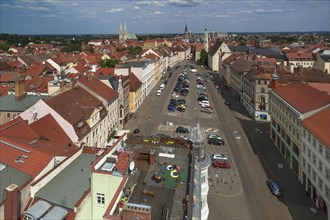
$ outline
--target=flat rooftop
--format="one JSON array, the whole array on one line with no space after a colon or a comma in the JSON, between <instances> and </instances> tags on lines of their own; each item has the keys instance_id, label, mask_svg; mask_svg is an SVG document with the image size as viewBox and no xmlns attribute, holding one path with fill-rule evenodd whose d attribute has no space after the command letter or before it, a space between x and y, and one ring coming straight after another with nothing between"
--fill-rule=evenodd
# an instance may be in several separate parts
<instances>
[{"instance_id":1,"label":"flat rooftop","mask_svg":"<svg viewBox=\"0 0 330 220\"><path fill-rule=\"evenodd\" d=\"M131 175L125 187L123 188L134 188L129 197L127 202L131 203L148 205L151 206L151 211L152 219L165 219L165 215L170 219L182 219L185 214L186 216L187 209L184 204L188 194L189 194L189 187L191 168L190 163L191 165L190 145L188 141L183 141L179 140L173 141L159 141L145 142L146 138L130 137L126 142L126 148L130 149L133 153L133 158L136 170L135 174ZM155 155L155 163L150 165L150 152ZM158 179L155 179L155 174Z\"/></svg>"},{"instance_id":2,"label":"flat rooftop","mask_svg":"<svg viewBox=\"0 0 330 220\"><path fill-rule=\"evenodd\" d=\"M82 196L86 190L90 189L90 180L89 182L90 175L90 171L89 167L95 159L95 155L83 153L79 156L69 165L40 190L36 193L36 197L57 205L73 210L75 205Z\"/></svg>"}]
</instances>

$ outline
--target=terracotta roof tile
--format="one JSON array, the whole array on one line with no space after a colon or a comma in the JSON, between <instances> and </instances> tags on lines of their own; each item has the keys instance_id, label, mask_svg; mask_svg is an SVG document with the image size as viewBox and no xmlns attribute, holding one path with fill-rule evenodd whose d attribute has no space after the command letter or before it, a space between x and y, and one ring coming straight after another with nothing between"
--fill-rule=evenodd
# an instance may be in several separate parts
<instances>
[{"instance_id":1,"label":"terracotta roof tile","mask_svg":"<svg viewBox=\"0 0 330 220\"><path fill-rule=\"evenodd\" d=\"M103 98L109 103L112 103L118 97L118 93L114 90L110 88L110 87L103 83L95 77L91 76L83 76L78 79L78 83L80 83L84 85Z\"/></svg>"},{"instance_id":2,"label":"terracotta roof tile","mask_svg":"<svg viewBox=\"0 0 330 220\"><path fill-rule=\"evenodd\" d=\"M95 74L97 76L103 75L106 76L114 76L114 68L98 68Z\"/></svg>"},{"instance_id":3,"label":"terracotta roof tile","mask_svg":"<svg viewBox=\"0 0 330 220\"><path fill-rule=\"evenodd\" d=\"M330 97L327 93L323 92L320 91L314 88L303 83L295 83L284 86L281 86L277 88L273 91L301 113L306 113L313 110L320 108L326 105L330 104Z\"/></svg>"},{"instance_id":4,"label":"terracotta roof tile","mask_svg":"<svg viewBox=\"0 0 330 220\"><path fill-rule=\"evenodd\" d=\"M313 53L287 53L286 55L288 60L314 60L314 58L312 54Z\"/></svg>"},{"instance_id":5,"label":"terracotta roof tile","mask_svg":"<svg viewBox=\"0 0 330 220\"><path fill-rule=\"evenodd\" d=\"M51 114L49 114L30 124L30 126L38 136L42 136L46 138L48 140L66 146L70 144L72 145L71 141L67 134L65 133L61 127L53 117Z\"/></svg>"},{"instance_id":6,"label":"terracotta roof tile","mask_svg":"<svg viewBox=\"0 0 330 220\"><path fill-rule=\"evenodd\" d=\"M77 86L69 90L51 98L46 101L46 103L72 125L76 125L83 119L87 120L91 115L95 108L96 108L102 104L100 100L99 100L82 88Z\"/></svg>"},{"instance_id":7,"label":"terracotta roof tile","mask_svg":"<svg viewBox=\"0 0 330 220\"><path fill-rule=\"evenodd\" d=\"M330 149L330 107L329 107L303 121L303 126L306 128L321 141L326 147Z\"/></svg>"},{"instance_id":8,"label":"terracotta roof tile","mask_svg":"<svg viewBox=\"0 0 330 220\"><path fill-rule=\"evenodd\" d=\"M322 83L308 82L310 83L306 83L310 86L314 88L320 90L318 91L323 91L327 93L329 96L330 94L330 83Z\"/></svg>"},{"instance_id":9,"label":"terracotta roof tile","mask_svg":"<svg viewBox=\"0 0 330 220\"><path fill-rule=\"evenodd\" d=\"M21 117L20 117L1 125L0 130L1 141L0 146L0 162L4 163L32 176L33 177L37 176L53 159L56 156L67 156L72 154L77 151L77 148L69 148L65 145L50 141L41 136L39 136L37 132L33 131L33 128L28 125ZM23 163L18 162L17 158L25 162ZM42 129L48 129L47 126ZM21 156L23 155L27 156L27 158Z\"/></svg>"},{"instance_id":10,"label":"terracotta roof tile","mask_svg":"<svg viewBox=\"0 0 330 220\"><path fill-rule=\"evenodd\" d=\"M129 87L130 85L130 91L133 92L137 91L138 89L142 87L142 83L137 77L134 73L131 73L129 76L130 82Z\"/></svg>"}]
</instances>

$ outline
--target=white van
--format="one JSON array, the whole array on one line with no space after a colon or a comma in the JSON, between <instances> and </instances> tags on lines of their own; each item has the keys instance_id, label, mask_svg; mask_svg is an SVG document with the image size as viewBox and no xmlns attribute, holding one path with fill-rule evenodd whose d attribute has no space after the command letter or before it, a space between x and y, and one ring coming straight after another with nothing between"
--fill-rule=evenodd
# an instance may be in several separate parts
<instances>
[{"instance_id":1,"label":"white van","mask_svg":"<svg viewBox=\"0 0 330 220\"><path fill-rule=\"evenodd\" d=\"M157 90L156 95L159 96L160 96L162 91L161 90Z\"/></svg>"},{"instance_id":2,"label":"white van","mask_svg":"<svg viewBox=\"0 0 330 220\"><path fill-rule=\"evenodd\" d=\"M160 90L163 91L165 87L165 84L161 84L160 86Z\"/></svg>"}]
</instances>

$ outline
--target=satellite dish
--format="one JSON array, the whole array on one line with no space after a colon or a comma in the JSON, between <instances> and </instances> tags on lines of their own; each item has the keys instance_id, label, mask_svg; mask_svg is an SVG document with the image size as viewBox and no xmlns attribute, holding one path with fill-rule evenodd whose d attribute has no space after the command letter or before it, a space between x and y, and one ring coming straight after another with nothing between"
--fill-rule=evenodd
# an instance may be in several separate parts
<instances>
[{"instance_id":1,"label":"satellite dish","mask_svg":"<svg viewBox=\"0 0 330 220\"><path fill-rule=\"evenodd\" d=\"M117 153L118 152L122 152L123 148L121 144L118 144L116 148Z\"/></svg>"},{"instance_id":2,"label":"satellite dish","mask_svg":"<svg viewBox=\"0 0 330 220\"><path fill-rule=\"evenodd\" d=\"M133 161L131 161L129 165L129 167L130 171L134 170L135 166L135 162Z\"/></svg>"}]
</instances>

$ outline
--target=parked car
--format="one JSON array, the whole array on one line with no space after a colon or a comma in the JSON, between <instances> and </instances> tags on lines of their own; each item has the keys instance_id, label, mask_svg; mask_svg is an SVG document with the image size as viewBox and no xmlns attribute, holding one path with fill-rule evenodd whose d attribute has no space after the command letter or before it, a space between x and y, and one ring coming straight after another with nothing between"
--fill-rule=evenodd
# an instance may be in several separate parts
<instances>
[{"instance_id":1,"label":"parked car","mask_svg":"<svg viewBox=\"0 0 330 220\"><path fill-rule=\"evenodd\" d=\"M184 99L181 99L177 100L179 104L186 104L186 100Z\"/></svg>"},{"instance_id":2,"label":"parked car","mask_svg":"<svg viewBox=\"0 0 330 220\"><path fill-rule=\"evenodd\" d=\"M208 144L209 144L212 145L210 144L219 145L224 145L224 141L222 139L214 138L209 138L208 140Z\"/></svg>"},{"instance_id":3,"label":"parked car","mask_svg":"<svg viewBox=\"0 0 330 220\"><path fill-rule=\"evenodd\" d=\"M208 97L201 95L199 95L198 99L196 100L200 102L201 101L208 100Z\"/></svg>"},{"instance_id":4,"label":"parked car","mask_svg":"<svg viewBox=\"0 0 330 220\"><path fill-rule=\"evenodd\" d=\"M273 194L276 196L283 196L282 190L277 182L271 179L268 179L266 182L272 193Z\"/></svg>"},{"instance_id":5,"label":"parked car","mask_svg":"<svg viewBox=\"0 0 330 220\"><path fill-rule=\"evenodd\" d=\"M162 91L161 90L157 90L156 95L159 96L160 96Z\"/></svg>"},{"instance_id":6,"label":"parked car","mask_svg":"<svg viewBox=\"0 0 330 220\"><path fill-rule=\"evenodd\" d=\"M174 112L176 109L176 107L175 106L170 104L170 106L169 104L167 109L170 111Z\"/></svg>"},{"instance_id":7,"label":"parked car","mask_svg":"<svg viewBox=\"0 0 330 220\"><path fill-rule=\"evenodd\" d=\"M187 96L188 94L189 93L185 90L182 90L180 93L181 96Z\"/></svg>"},{"instance_id":8,"label":"parked car","mask_svg":"<svg viewBox=\"0 0 330 220\"><path fill-rule=\"evenodd\" d=\"M229 169L231 168L231 164L227 161L221 160L214 160L212 163L213 167L218 168Z\"/></svg>"},{"instance_id":9,"label":"parked car","mask_svg":"<svg viewBox=\"0 0 330 220\"><path fill-rule=\"evenodd\" d=\"M137 128L133 130L133 136L137 137L141 137L143 135L139 132L141 131Z\"/></svg>"},{"instance_id":10,"label":"parked car","mask_svg":"<svg viewBox=\"0 0 330 220\"><path fill-rule=\"evenodd\" d=\"M176 130L177 133L189 133L189 129L184 127L177 127Z\"/></svg>"},{"instance_id":11,"label":"parked car","mask_svg":"<svg viewBox=\"0 0 330 220\"><path fill-rule=\"evenodd\" d=\"M175 92L173 92L172 95L173 98L179 98L179 95Z\"/></svg>"},{"instance_id":12,"label":"parked car","mask_svg":"<svg viewBox=\"0 0 330 220\"><path fill-rule=\"evenodd\" d=\"M180 106L175 109L180 112L185 112L185 108L184 108Z\"/></svg>"},{"instance_id":13,"label":"parked car","mask_svg":"<svg viewBox=\"0 0 330 220\"><path fill-rule=\"evenodd\" d=\"M225 155L218 153L213 153L215 154L211 154L211 157L212 161L215 160L228 160L228 159Z\"/></svg>"},{"instance_id":14,"label":"parked car","mask_svg":"<svg viewBox=\"0 0 330 220\"><path fill-rule=\"evenodd\" d=\"M164 134L156 134L156 137L161 138L172 138L168 135Z\"/></svg>"},{"instance_id":15,"label":"parked car","mask_svg":"<svg viewBox=\"0 0 330 220\"><path fill-rule=\"evenodd\" d=\"M213 111L213 109L211 108L206 107L202 107L201 110L201 112L208 113L212 113Z\"/></svg>"},{"instance_id":16,"label":"parked car","mask_svg":"<svg viewBox=\"0 0 330 220\"><path fill-rule=\"evenodd\" d=\"M207 100L203 100L199 102L200 105L204 105L202 104L206 105L210 105L210 102Z\"/></svg>"}]
</instances>

